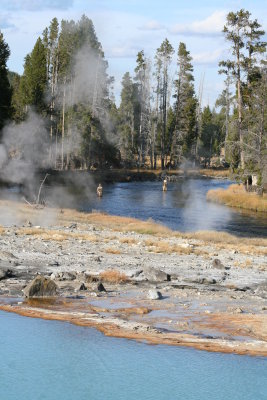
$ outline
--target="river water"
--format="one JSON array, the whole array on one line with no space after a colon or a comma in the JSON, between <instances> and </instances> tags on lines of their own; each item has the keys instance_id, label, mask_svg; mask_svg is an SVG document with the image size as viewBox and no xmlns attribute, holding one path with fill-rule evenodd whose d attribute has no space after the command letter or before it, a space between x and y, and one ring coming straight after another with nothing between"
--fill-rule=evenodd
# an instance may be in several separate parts
<instances>
[{"instance_id":1,"label":"river water","mask_svg":"<svg viewBox=\"0 0 267 400\"><path fill-rule=\"evenodd\" d=\"M75 196L75 207L85 211L91 211L92 209L105 211L111 214L116 215L129 216L145 220L150 218L175 230L184 231L210 230L223 231L238 235L253 236L267 236L267 215L240 210L221 205L205 201L207 190L228 187L232 182L227 180L211 179L181 179L177 182L168 184L168 192L162 192L162 182L137 182L109 184L104 186L104 193L102 198L97 198L96 193L85 194L79 193L79 196ZM68 196L64 196L66 202Z\"/></svg>"},{"instance_id":2,"label":"river water","mask_svg":"<svg viewBox=\"0 0 267 400\"><path fill-rule=\"evenodd\" d=\"M0 400L131 400L237 400L267 400L267 358L211 353L191 349L159 345L153 346L122 339L108 338L95 330L76 326L66 323L27 318L8 313L0 312Z\"/></svg>"}]
</instances>

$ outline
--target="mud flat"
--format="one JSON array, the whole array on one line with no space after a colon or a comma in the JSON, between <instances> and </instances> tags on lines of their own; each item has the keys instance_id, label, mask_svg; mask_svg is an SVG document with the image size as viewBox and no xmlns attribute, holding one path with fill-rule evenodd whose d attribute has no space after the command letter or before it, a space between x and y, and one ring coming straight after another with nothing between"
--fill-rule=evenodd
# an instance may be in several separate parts
<instances>
[{"instance_id":1,"label":"mud flat","mask_svg":"<svg viewBox=\"0 0 267 400\"><path fill-rule=\"evenodd\" d=\"M267 356L267 239L253 239L239 238L220 232L179 233L149 221L145 222L130 218L116 217L98 213L85 214L69 210L44 209L38 210L22 204L1 201L0 206L2 224L0 231L0 309L31 317L67 321L79 325L95 327L107 335L145 341L150 343L188 346L203 350ZM57 286L57 296L50 298L24 298L24 288L39 274L52 280Z\"/></svg>"}]
</instances>

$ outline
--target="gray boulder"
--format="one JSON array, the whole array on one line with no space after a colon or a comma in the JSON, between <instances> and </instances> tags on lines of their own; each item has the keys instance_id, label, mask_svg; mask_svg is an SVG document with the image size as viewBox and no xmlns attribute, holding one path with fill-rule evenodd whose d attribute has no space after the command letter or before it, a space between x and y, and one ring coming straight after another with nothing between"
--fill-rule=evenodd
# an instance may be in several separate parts
<instances>
[{"instance_id":1,"label":"gray boulder","mask_svg":"<svg viewBox=\"0 0 267 400\"><path fill-rule=\"evenodd\" d=\"M148 280L152 282L158 282L167 281L171 281L171 275L164 272L162 270L156 269L152 267L148 267L143 270L143 273Z\"/></svg>"},{"instance_id":2,"label":"gray boulder","mask_svg":"<svg viewBox=\"0 0 267 400\"><path fill-rule=\"evenodd\" d=\"M147 297L148 299L153 300L157 300L162 299L162 295L161 292L158 291L154 289L150 289L152 290L149 290Z\"/></svg>"},{"instance_id":3,"label":"gray boulder","mask_svg":"<svg viewBox=\"0 0 267 400\"><path fill-rule=\"evenodd\" d=\"M42 275L38 275L29 283L23 291L25 296L25 297L29 298L34 297L52 297L57 295L58 286L50 279L46 278Z\"/></svg>"},{"instance_id":4,"label":"gray boulder","mask_svg":"<svg viewBox=\"0 0 267 400\"><path fill-rule=\"evenodd\" d=\"M255 290L255 294L265 299L267 299L267 280L263 282L259 284L258 284Z\"/></svg>"},{"instance_id":5,"label":"gray boulder","mask_svg":"<svg viewBox=\"0 0 267 400\"><path fill-rule=\"evenodd\" d=\"M217 259L214 259L212 263L212 267L215 268L223 270L225 269L225 267L221 261L222 260L220 260L216 258Z\"/></svg>"},{"instance_id":6,"label":"gray boulder","mask_svg":"<svg viewBox=\"0 0 267 400\"><path fill-rule=\"evenodd\" d=\"M58 275L58 280L61 281L71 281L76 279L76 275L75 273L64 271L66 272L60 272Z\"/></svg>"},{"instance_id":7,"label":"gray boulder","mask_svg":"<svg viewBox=\"0 0 267 400\"><path fill-rule=\"evenodd\" d=\"M87 288L84 283L82 283L79 289L81 291L87 290Z\"/></svg>"},{"instance_id":8,"label":"gray boulder","mask_svg":"<svg viewBox=\"0 0 267 400\"><path fill-rule=\"evenodd\" d=\"M0 268L0 281L6 279L7 279L13 276L13 274L11 270L6 268Z\"/></svg>"},{"instance_id":9,"label":"gray boulder","mask_svg":"<svg viewBox=\"0 0 267 400\"><path fill-rule=\"evenodd\" d=\"M98 283L96 288L98 292L106 292L106 290L104 286L100 281L99 283Z\"/></svg>"}]
</instances>

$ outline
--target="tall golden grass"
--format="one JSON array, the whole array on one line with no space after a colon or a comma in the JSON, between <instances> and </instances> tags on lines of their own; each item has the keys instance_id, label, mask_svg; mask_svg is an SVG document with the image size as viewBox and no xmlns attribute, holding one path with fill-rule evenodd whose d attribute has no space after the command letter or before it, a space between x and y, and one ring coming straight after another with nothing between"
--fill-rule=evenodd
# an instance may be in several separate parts
<instances>
[{"instance_id":1,"label":"tall golden grass","mask_svg":"<svg viewBox=\"0 0 267 400\"><path fill-rule=\"evenodd\" d=\"M229 177L230 174L230 170L228 169L223 170L209 169L200 169L198 172L202 175L208 176L211 177Z\"/></svg>"},{"instance_id":2,"label":"tall golden grass","mask_svg":"<svg viewBox=\"0 0 267 400\"><path fill-rule=\"evenodd\" d=\"M205 255L209 254L206 251L189 247L184 247L180 245L175 244L171 244L165 241L157 241L149 239L144 241L144 244L148 247L148 251L150 252L159 253L170 253L168 254L175 253L181 255L187 255L192 254L201 255Z\"/></svg>"},{"instance_id":3,"label":"tall golden grass","mask_svg":"<svg viewBox=\"0 0 267 400\"><path fill-rule=\"evenodd\" d=\"M267 198L259 196L255 193L248 193L245 189L243 185L234 184L225 189L220 189L212 190L208 191L207 196L207 200L212 201L230 206L235 207L251 210L262 212L267 212Z\"/></svg>"},{"instance_id":4,"label":"tall golden grass","mask_svg":"<svg viewBox=\"0 0 267 400\"><path fill-rule=\"evenodd\" d=\"M106 229L115 232L120 231L125 233L125 238L120 238L121 243L134 243L133 238L127 238L127 232L133 232L141 234L145 234L155 238L179 238L197 241L196 246L207 246L214 245L219 249L230 249L237 250L246 254L249 252L252 254L267 254L267 239L263 238L242 238L223 232L207 231L203 231L191 233L184 233L172 230L156 223L151 220L143 221L132 218L115 216L97 212L93 213L84 213L68 209L60 210L52 209L55 216L54 223L59 226L63 226L62 230L49 228L17 228L16 232L21 235L38 236L45 240L54 240L61 241L71 239L78 239L99 242L102 236L87 231L87 225L92 225L99 230ZM14 208L21 216L23 223L30 219L33 224L45 210L36 210L23 203L8 202L0 200L0 213L2 205ZM74 222L80 223L80 228L84 229L84 231L77 230L76 232L66 231L64 227ZM176 252L185 254L193 250L186 248L182 250L177 247ZM5 234L5 228L1 229L0 233ZM165 245L163 244L161 248L163 252ZM153 240L157 245L160 241ZM50 213L50 208L45 211ZM166 246L166 251L170 245ZM196 248L193 253L197 253ZM151 246L155 245L151 243Z\"/></svg>"},{"instance_id":5,"label":"tall golden grass","mask_svg":"<svg viewBox=\"0 0 267 400\"><path fill-rule=\"evenodd\" d=\"M99 274L101 281L109 283L126 283L130 280L129 279L126 274L123 273L117 270L108 270L101 272L100 275Z\"/></svg>"},{"instance_id":6,"label":"tall golden grass","mask_svg":"<svg viewBox=\"0 0 267 400\"><path fill-rule=\"evenodd\" d=\"M116 248L106 248L105 251L106 253L111 254L121 254L121 250L120 250Z\"/></svg>"},{"instance_id":7,"label":"tall golden grass","mask_svg":"<svg viewBox=\"0 0 267 400\"><path fill-rule=\"evenodd\" d=\"M99 241L99 238L95 235L88 234L83 232L69 232L44 228L36 228L33 227L29 228L20 228L16 230L17 235L22 235L39 237L44 240L61 241L72 239L91 241L95 242Z\"/></svg>"}]
</instances>

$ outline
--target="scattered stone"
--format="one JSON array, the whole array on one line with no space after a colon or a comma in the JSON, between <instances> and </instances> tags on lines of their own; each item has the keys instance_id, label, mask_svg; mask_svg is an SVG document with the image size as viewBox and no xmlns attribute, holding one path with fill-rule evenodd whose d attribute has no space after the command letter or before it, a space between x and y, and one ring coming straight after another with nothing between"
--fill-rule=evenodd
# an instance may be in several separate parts
<instances>
[{"instance_id":1,"label":"scattered stone","mask_svg":"<svg viewBox=\"0 0 267 400\"><path fill-rule=\"evenodd\" d=\"M58 288L56 284L52 280L41 275L37 275L34 280L29 283L23 291L25 296L26 297L30 298L31 297L51 297L56 296Z\"/></svg>"},{"instance_id":2,"label":"scattered stone","mask_svg":"<svg viewBox=\"0 0 267 400\"><path fill-rule=\"evenodd\" d=\"M97 287L96 287L98 292L106 292L106 290L104 286L100 281L97 285Z\"/></svg>"},{"instance_id":3,"label":"scattered stone","mask_svg":"<svg viewBox=\"0 0 267 400\"><path fill-rule=\"evenodd\" d=\"M87 290L87 288L84 283L82 283L79 289L80 291Z\"/></svg>"},{"instance_id":4,"label":"scattered stone","mask_svg":"<svg viewBox=\"0 0 267 400\"><path fill-rule=\"evenodd\" d=\"M153 300L157 300L162 299L162 295L161 292L160 292L156 290L152 289L150 290L149 291L147 297L148 299Z\"/></svg>"},{"instance_id":5,"label":"scattered stone","mask_svg":"<svg viewBox=\"0 0 267 400\"><path fill-rule=\"evenodd\" d=\"M148 267L143 270L143 274L146 276L149 281L154 282L171 281L171 275L166 273L161 270L156 269L152 267Z\"/></svg>"},{"instance_id":6,"label":"scattered stone","mask_svg":"<svg viewBox=\"0 0 267 400\"><path fill-rule=\"evenodd\" d=\"M203 278L199 279L198 283L203 284L207 284L207 285L211 284L215 284L218 282L213 278Z\"/></svg>"},{"instance_id":7,"label":"scattered stone","mask_svg":"<svg viewBox=\"0 0 267 400\"><path fill-rule=\"evenodd\" d=\"M225 267L221 261L222 260L220 260L216 258L217 259L214 259L212 263L212 267L219 269L225 269Z\"/></svg>"},{"instance_id":8,"label":"scattered stone","mask_svg":"<svg viewBox=\"0 0 267 400\"><path fill-rule=\"evenodd\" d=\"M55 262L51 262L47 265L52 266L59 266L60 265L58 261L53 261Z\"/></svg>"},{"instance_id":9,"label":"scattered stone","mask_svg":"<svg viewBox=\"0 0 267 400\"><path fill-rule=\"evenodd\" d=\"M76 229L77 227L77 223L73 223L67 228L72 229Z\"/></svg>"},{"instance_id":10,"label":"scattered stone","mask_svg":"<svg viewBox=\"0 0 267 400\"><path fill-rule=\"evenodd\" d=\"M2 268L0 270L0 281L6 279L11 278L9 277L13 277L13 274L11 270L10 269L6 269Z\"/></svg>"},{"instance_id":11,"label":"scattered stone","mask_svg":"<svg viewBox=\"0 0 267 400\"><path fill-rule=\"evenodd\" d=\"M2 250L4 251L0 251L0 258L5 259L10 259L10 258L14 259L18 258L15 256L10 252L6 251Z\"/></svg>"},{"instance_id":12,"label":"scattered stone","mask_svg":"<svg viewBox=\"0 0 267 400\"><path fill-rule=\"evenodd\" d=\"M267 280L263 282L258 285L255 291L255 294L265 299L266 297L267 299Z\"/></svg>"},{"instance_id":13,"label":"scattered stone","mask_svg":"<svg viewBox=\"0 0 267 400\"><path fill-rule=\"evenodd\" d=\"M99 282L99 278L100 280L99 276L91 274L85 273L85 278L87 283L98 282Z\"/></svg>"},{"instance_id":14,"label":"scattered stone","mask_svg":"<svg viewBox=\"0 0 267 400\"><path fill-rule=\"evenodd\" d=\"M62 272L58 274L58 280L61 281L71 281L76 279L76 274L69 272Z\"/></svg>"},{"instance_id":15,"label":"scattered stone","mask_svg":"<svg viewBox=\"0 0 267 400\"><path fill-rule=\"evenodd\" d=\"M32 225L31 221L28 220L26 223L26 227L32 227Z\"/></svg>"},{"instance_id":16,"label":"scattered stone","mask_svg":"<svg viewBox=\"0 0 267 400\"><path fill-rule=\"evenodd\" d=\"M236 308L235 310L234 308L234 313L243 313L244 311L240 308Z\"/></svg>"}]
</instances>

